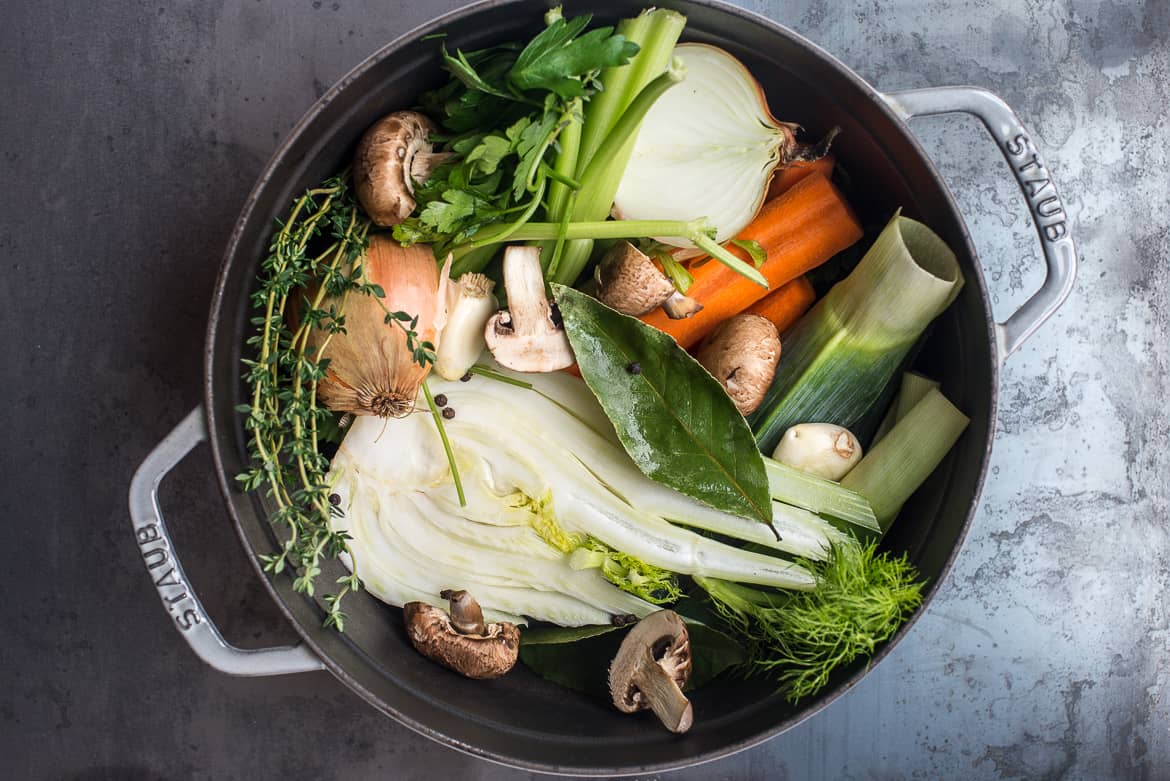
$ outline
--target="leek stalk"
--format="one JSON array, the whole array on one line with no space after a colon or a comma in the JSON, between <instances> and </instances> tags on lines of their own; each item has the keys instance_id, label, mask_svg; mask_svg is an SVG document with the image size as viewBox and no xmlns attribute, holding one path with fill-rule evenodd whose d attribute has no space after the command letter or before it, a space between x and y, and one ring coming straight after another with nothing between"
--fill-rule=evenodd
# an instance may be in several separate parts
<instances>
[{"instance_id":1,"label":"leek stalk","mask_svg":"<svg viewBox=\"0 0 1170 781\"><path fill-rule=\"evenodd\" d=\"M925 225L896 213L853 272L829 291L783 340L784 357L761 407L749 418L761 450L771 453L783 432L793 425L808 422L831 422L853 430L868 413L923 331L956 297L964 282L956 258L943 241Z\"/></svg>"},{"instance_id":2,"label":"leek stalk","mask_svg":"<svg viewBox=\"0 0 1170 781\"><path fill-rule=\"evenodd\" d=\"M915 372L907 372L903 374L899 391L873 437L870 447L874 446L887 434L894 424L903 418L922 398L930 389L939 387L939 383Z\"/></svg>"},{"instance_id":3,"label":"leek stalk","mask_svg":"<svg viewBox=\"0 0 1170 781\"><path fill-rule=\"evenodd\" d=\"M771 495L775 500L840 520L869 531L876 532L880 530L874 511L864 496L837 483L799 470L766 457L764 459Z\"/></svg>"},{"instance_id":4,"label":"leek stalk","mask_svg":"<svg viewBox=\"0 0 1170 781\"><path fill-rule=\"evenodd\" d=\"M895 410L895 423L903 419L926 395L930 390L939 388L941 383L914 372L905 372L903 376Z\"/></svg>"},{"instance_id":5,"label":"leek stalk","mask_svg":"<svg viewBox=\"0 0 1170 781\"><path fill-rule=\"evenodd\" d=\"M857 492L869 501L883 532L887 531L904 503L935 469L950 450L970 421L936 388L929 388L918 402L862 460L843 479L842 486Z\"/></svg>"}]
</instances>

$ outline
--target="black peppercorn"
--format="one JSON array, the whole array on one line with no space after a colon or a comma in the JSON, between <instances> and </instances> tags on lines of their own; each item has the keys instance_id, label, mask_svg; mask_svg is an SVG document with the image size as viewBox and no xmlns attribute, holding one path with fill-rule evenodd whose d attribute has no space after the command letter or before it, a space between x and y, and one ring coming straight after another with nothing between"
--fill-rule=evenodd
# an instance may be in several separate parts
<instances>
[{"instance_id":1,"label":"black peppercorn","mask_svg":"<svg viewBox=\"0 0 1170 781\"><path fill-rule=\"evenodd\" d=\"M455 410L450 407L445 407L442 411L442 417L446 419L451 419L455 417Z\"/></svg>"},{"instance_id":2,"label":"black peppercorn","mask_svg":"<svg viewBox=\"0 0 1170 781\"><path fill-rule=\"evenodd\" d=\"M448 400L445 394L440 393L434 396L434 400L435 404L439 407L444 407L448 404Z\"/></svg>"},{"instance_id":3,"label":"black peppercorn","mask_svg":"<svg viewBox=\"0 0 1170 781\"><path fill-rule=\"evenodd\" d=\"M642 368L639 362L633 362L627 365L627 370L630 374L637 375L641 374Z\"/></svg>"},{"instance_id":4,"label":"black peppercorn","mask_svg":"<svg viewBox=\"0 0 1170 781\"><path fill-rule=\"evenodd\" d=\"M466 372L460 379L461 382L468 382L472 378L472 374L470 372Z\"/></svg>"},{"instance_id":5,"label":"black peppercorn","mask_svg":"<svg viewBox=\"0 0 1170 781\"><path fill-rule=\"evenodd\" d=\"M341 503L341 497L336 493L331 493L329 496L329 503L334 506L339 506Z\"/></svg>"}]
</instances>

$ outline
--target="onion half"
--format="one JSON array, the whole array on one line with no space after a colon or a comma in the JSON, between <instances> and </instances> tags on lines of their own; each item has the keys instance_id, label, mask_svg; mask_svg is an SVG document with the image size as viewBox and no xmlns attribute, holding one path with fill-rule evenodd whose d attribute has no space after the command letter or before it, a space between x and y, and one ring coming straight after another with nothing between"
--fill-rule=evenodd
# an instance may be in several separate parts
<instances>
[{"instance_id":1,"label":"onion half","mask_svg":"<svg viewBox=\"0 0 1170 781\"><path fill-rule=\"evenodd\" d=\"M717 229L716 240L721 243L732 238L751 221L763 203L769 182L778 164L790 162L796 149L795 124L780 122L771 115L762 89L748 69L737 59L717 46L692 43L678 45L673 52L685 64L686 80L658 98L643 121L614 202L614 216L623 220L687 220L703 216ZM659 237L661 243L685 247L691 246L683 238Z\"/></svg>"}]
</instances>

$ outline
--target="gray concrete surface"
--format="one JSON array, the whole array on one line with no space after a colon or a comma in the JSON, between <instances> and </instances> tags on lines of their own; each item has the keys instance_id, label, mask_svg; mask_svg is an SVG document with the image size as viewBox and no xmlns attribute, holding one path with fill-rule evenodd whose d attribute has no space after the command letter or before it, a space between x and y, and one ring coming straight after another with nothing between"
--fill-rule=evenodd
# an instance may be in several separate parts
<instances>
[{"instance_id":1,"label":"gray concrete surface","mask_svg":"<svg viewBox=\"0 0 1170 781\"><path fill-rule=\"evenodd\" d=\"M0 579L0 776L7 778L448 778L515 779L521 775L441 748L378 715L324 673L276 680L229 679L203 667L184 646L152 594L130 539L124 495L133 467L198 400L203 324L218 259L241 201L270 152L318 93L383 42L453 3L345 0L272 4L250 0L105 4L47 0L7 4L0 32L0 317L5 383L0 471L6 519ZM881 89L970 82L996 90L1031 124L1071 206L1083 262L1074 298L1004 369L998 437L983 502L958 564L938 599L889 660L819 717L750 752L666 778L1026 778L1170 778L1168 579L1170 280L1169 7L1163 0L909 0L839 3L793 0L748 4L827 47ZM995 148L969 119L922 120L915 126L964 207L1001 314L1010 312L1037 285L1043 263ZM167 503L191 573L229 637L258 647L289 636L224 522L206 451L199 451L167 483Z\"/></svg>"}]
</instances>

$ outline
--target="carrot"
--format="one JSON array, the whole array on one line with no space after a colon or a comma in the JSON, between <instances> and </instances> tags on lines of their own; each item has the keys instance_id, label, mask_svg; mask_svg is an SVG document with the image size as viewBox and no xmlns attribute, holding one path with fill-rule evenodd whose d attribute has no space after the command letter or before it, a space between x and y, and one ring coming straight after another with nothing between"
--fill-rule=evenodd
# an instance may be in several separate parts
<instances>
[{"instance_id":1,"label":"carrot","mask_svg":"<svg viewBox=\"0 0 1170 781\"><path fill-rule=\"evenodd\" d=\"M776 197L812 173L821 173L826 177L830 177L834 168L835 161L832 155L826 155L814 161L795 161L776 171L770 183L765 200L769 200Z\"/></svg>"},{"instance_id":2,"label":"carrot","mask_svg":"<svg viewBox=\"0 0 1170 781\"><path fill-rule=\"evenodd\" d=\"M776 327L781 335L796 322L809 308L815 300L815 293L812 285L805 276L801 276L776 289L743 311L762 316L772 322Z\"/></svg>"},{"instance_id":3,"label":"carrot","mask_svg":"<svg viewBox=\"0 0 1170 781\"><path fill-rule=\"evenodd\" d=\"M862 235L861 225L842 195L822 174L808 176L778 197L767 202L756 217L736 238L757 241L768 254L760 270L773 290L811 270L860 239ZM671 320L660 309L642 317L643 321L671 335L686 349L694 345L722 321L742 311L764 297L768 291L720 263L709 260L691 269L694 281L686 294L703 305L704 309L687 319ZM730 244L728 250L751 263L748 253Z\"/></svg>"}]
</instances>

